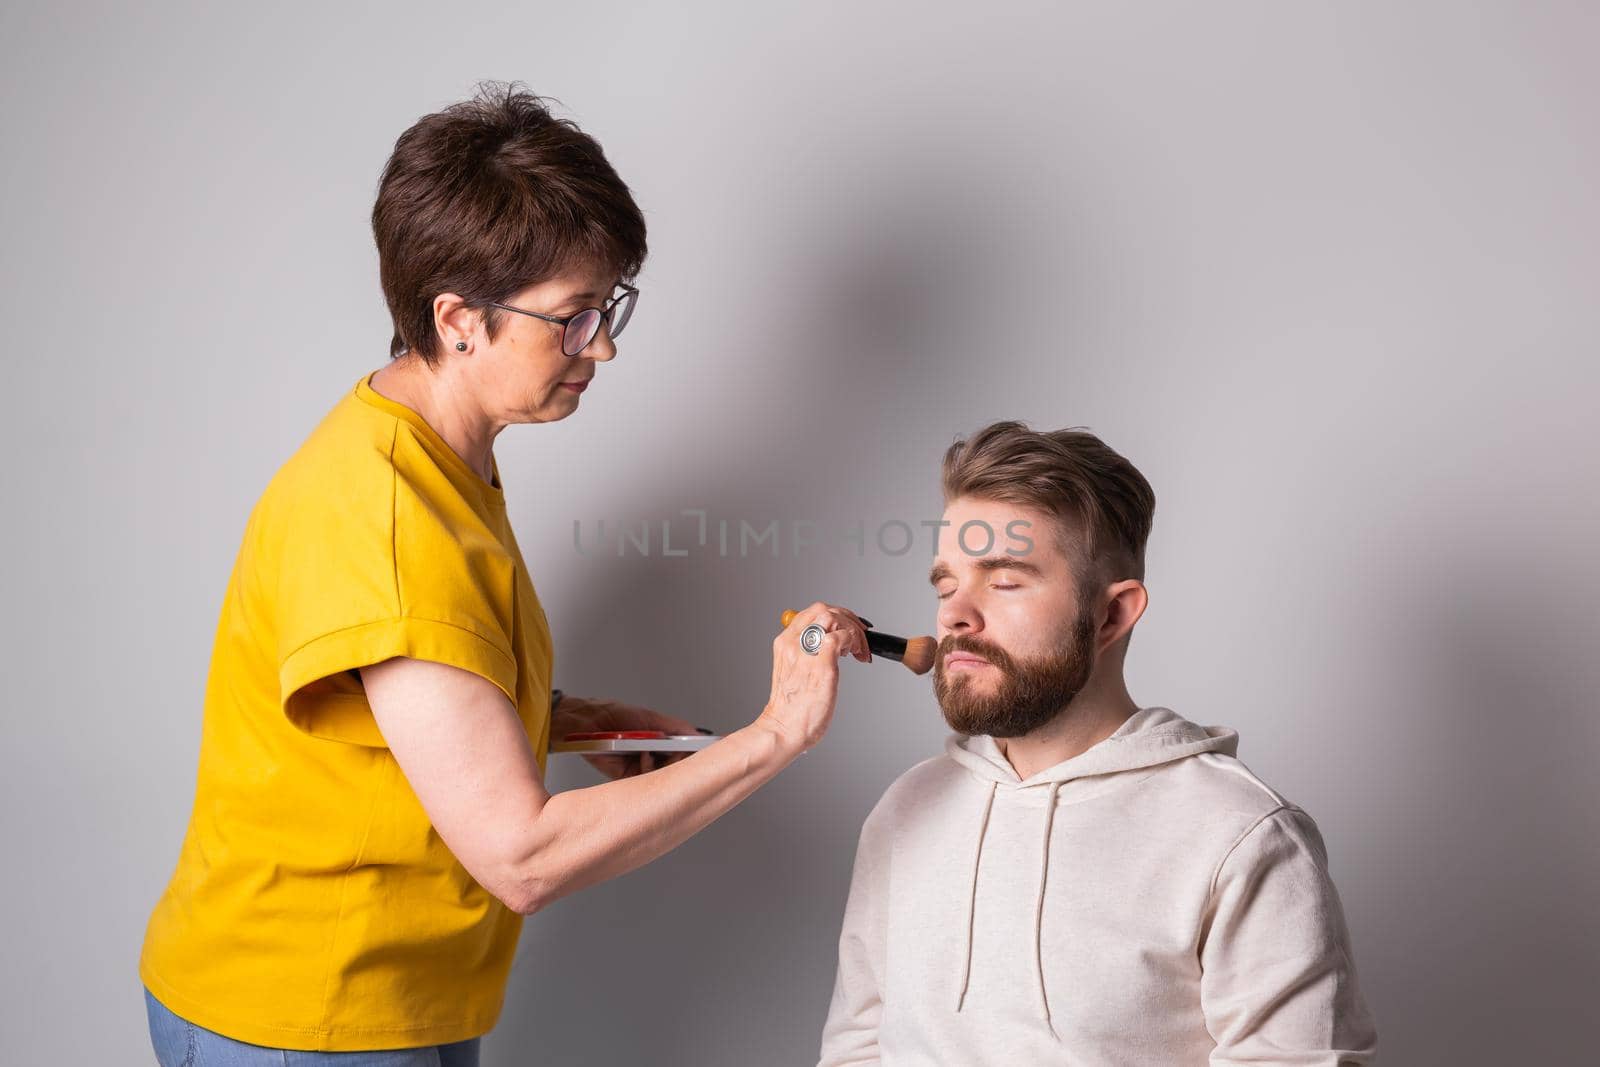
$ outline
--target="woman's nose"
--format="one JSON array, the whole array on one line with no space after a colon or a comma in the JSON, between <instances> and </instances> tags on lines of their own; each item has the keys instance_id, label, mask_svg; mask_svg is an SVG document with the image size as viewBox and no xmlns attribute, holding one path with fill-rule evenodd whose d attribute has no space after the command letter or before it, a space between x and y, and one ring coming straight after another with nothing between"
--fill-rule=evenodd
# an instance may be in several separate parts
<instances>
[{"instance_id":1,"label":"woman's nose","mask_svg":"<svg viewBox=\"0 0 1600 1067\"><path fill-rule=\"evenodd\" d=\"M616 356L616 347L609 333L609 327L603 324L581 355L599 362L608 362Z\"/></svg>"}]
</instances>

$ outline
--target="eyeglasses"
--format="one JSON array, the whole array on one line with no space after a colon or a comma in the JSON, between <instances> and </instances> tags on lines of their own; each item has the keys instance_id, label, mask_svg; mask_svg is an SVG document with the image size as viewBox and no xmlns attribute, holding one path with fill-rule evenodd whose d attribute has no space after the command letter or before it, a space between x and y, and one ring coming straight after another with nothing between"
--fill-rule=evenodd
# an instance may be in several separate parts
<instances>
[{"instance_id":1,"label":"eyeglasses","mask_svg":"<svg viewBox=\"0 0 1600 1067\"><path fill-rule=\"evenodd\" d=\"M526 315L563 326L562 351L567 357L576 357L593 341L603 322L607 327L609 336L613 340L620 336L627 325L637 301L638 288L621 284L622 292L609 299L604 307L584 309L570 316L559 317L526 310L495 302L489 302L493 307Z\"/></svg>"}]
</instances>

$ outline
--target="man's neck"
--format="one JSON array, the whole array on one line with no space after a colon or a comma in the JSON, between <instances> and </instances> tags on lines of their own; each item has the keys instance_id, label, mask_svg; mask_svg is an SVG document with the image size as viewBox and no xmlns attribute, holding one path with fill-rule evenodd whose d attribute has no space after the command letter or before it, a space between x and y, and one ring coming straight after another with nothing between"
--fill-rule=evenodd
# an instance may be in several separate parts
<instances>
[{"instance_id":1,"label":"man's neck","mask_svg":"<svg viewBox=\"0 0 1600 1067\"><path fill-rule=\"evenodd\" d=\"M1025 780L1040 771L1082 754L1114 733L1139 709L1120 682L1111 693L1081 692L1066 709L1048 724L1026 735L1009 738L996 738L995 742L1020 778Z\"/></svg>"}]
</instances>

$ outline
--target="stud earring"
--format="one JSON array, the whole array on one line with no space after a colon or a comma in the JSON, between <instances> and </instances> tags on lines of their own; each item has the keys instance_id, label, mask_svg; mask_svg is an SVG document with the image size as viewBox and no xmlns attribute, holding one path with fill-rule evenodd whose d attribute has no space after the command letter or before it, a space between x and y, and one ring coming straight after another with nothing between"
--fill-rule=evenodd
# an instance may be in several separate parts
<instances>
[{"instance_id":1,"label":"stud earring","mask_svg":"<svg viewBox=\"0 0 1600 1067\"><path fill-rule=\"evenodd\" d=\"M466 342L462 341L458 341L455 346L458 351L465 351L468 347Z\"/></svg>"}]
</instances>

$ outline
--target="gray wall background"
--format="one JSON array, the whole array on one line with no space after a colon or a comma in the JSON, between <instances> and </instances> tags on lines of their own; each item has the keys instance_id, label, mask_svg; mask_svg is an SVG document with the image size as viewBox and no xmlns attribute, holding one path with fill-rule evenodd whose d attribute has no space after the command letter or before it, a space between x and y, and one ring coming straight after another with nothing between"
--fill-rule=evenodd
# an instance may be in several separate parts
<instances>
[{"instance_id":1,"label":"gray wall background","mask_svg":"<svg viewBox=\"0 0 1600 1067\"><path fill-rule=\"evenodd\" d=\"M8 5L0 15L4 181L6 698L0 802L6 846L3 1060L8 1063L149 1063L135 962L147 915L171 871L190 806L211 632L247 512L272 473L359 374L383 365L389 333L366 220L380 167L400 131L485 78L523 79L598 136L648 214L653 252L634 329L571 421L506 431L497 446L514 520L557 635L559 685L655 705L731 730L762 707L775 614L819 597L846 602L901 633L932 629L927 539L903 557L837 543L794 557L578 557L572 520L807 519L829 532L938 517L937 461L950 439L997 417L1093 428L1145 470L1160 498L1149 569L1152 603L1130 657L1134 697L1242 731L1241 757L1322 824L1388 1064L1578 1063L1593 1051L1588 1016L1600 978L1595 596L1600 593L1595 279L1600 262L1597 11L1582 3L826 4L770 5ZM821 747L676 854L532 919L485 1064L801 1064L816 1054L857 827L884 787L944 737L928 684L892 666L849 666L835 726ZM588 768L552 758L554 787L591 784Z\"/></svg>"}]
</instances>

